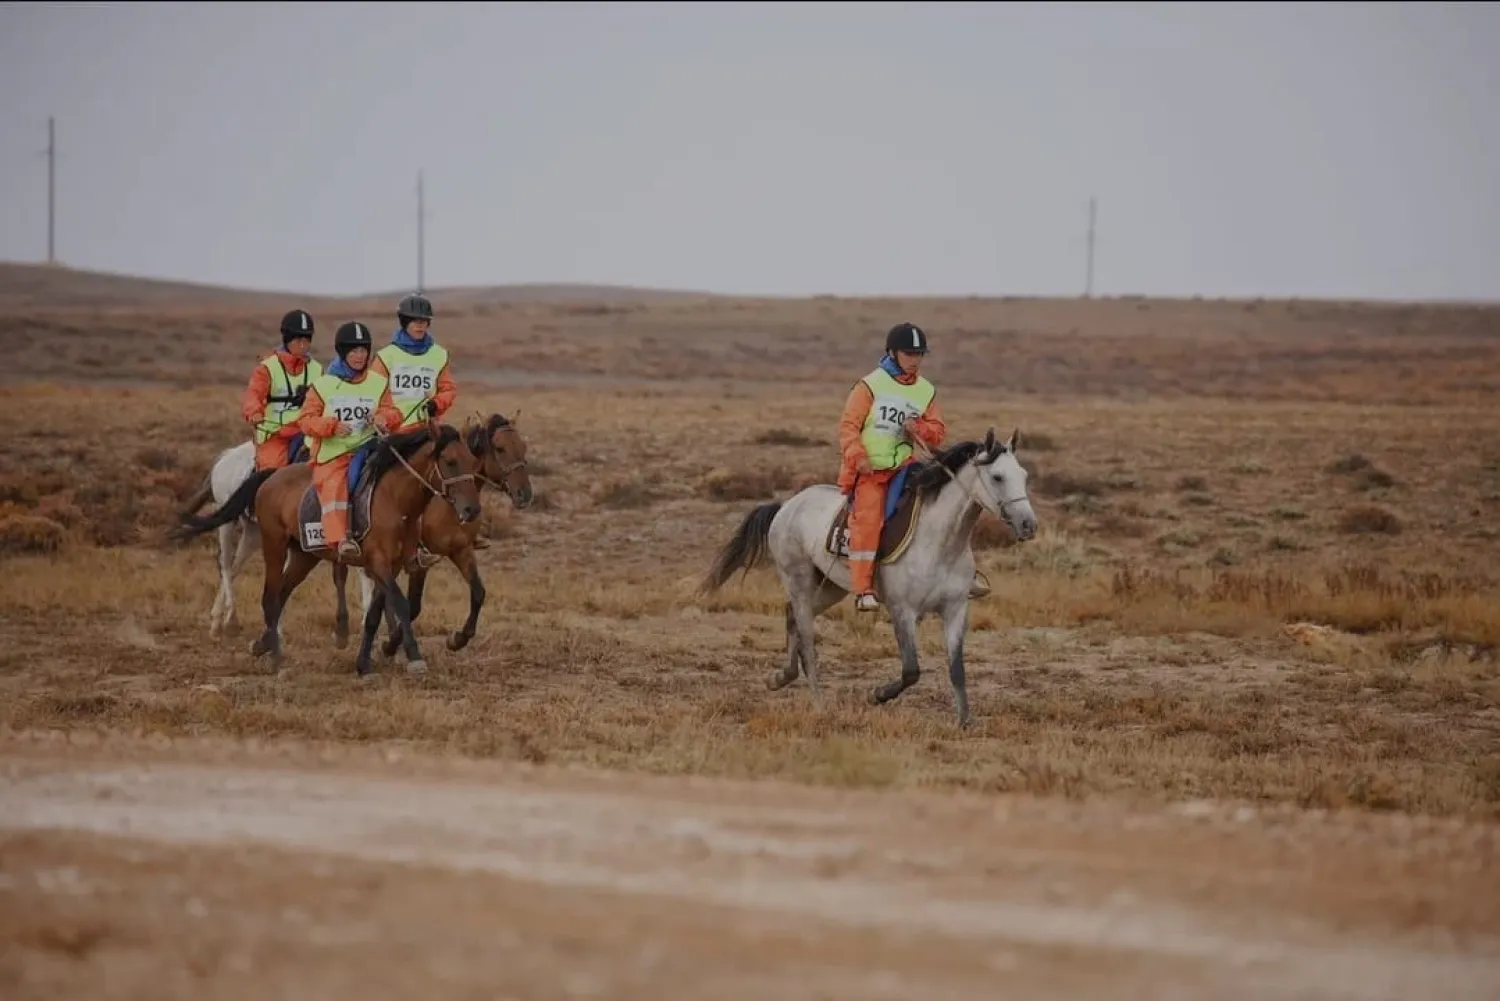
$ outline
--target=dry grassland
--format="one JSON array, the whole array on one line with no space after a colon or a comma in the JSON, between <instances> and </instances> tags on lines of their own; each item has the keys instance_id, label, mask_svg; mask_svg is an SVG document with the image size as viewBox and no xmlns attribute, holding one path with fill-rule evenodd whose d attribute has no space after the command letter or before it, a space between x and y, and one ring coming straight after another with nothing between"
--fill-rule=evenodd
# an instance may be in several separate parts
<instances>
[{"instance_id":1,"label":"dry grassland","mask_svg":"<svg viewBox=\"0 0 1500 1001\"><path fill-rule=\"evenodd\" d=\"M206 631L216 578L211 537L178 550L157 541L218 450L242 438L237 392L286 306L37 302L34 296L6 312L7 340L23 329L44 339L8 376L7 436L0 444L0 722L13 727L398 743L470 754L667 773L769 776L847 786L944 787L1167 799L1205 797L1500 818L1500 501L1497 310L1274 303L737 301L694 298L547 303L470 300L450 311L438 295L439 334L456 354L462 413L523 410L540 502L526 513L486 500L494 547L481 555L489 597L474 644L452 655L440 639L462 621L468 595L450 565L434 570L419 631L432 671L416 680L389 664L373 683L354 683L351 651L333 650L330 574L321 568L295 596L287 625L291 670L275 677L247 653L259 622L259 556L237 582L242 633L215 644ZM1021 547L988 521L975 536L995 594L973 604L968 658L975 727L955 733L936 624L923 626L924 680L897 704L872 709L863 696L899 672L887 620L857 620L846 604L819 623L830 703L815 711L803 683L771 695L763 681L785 656L779 587L764 571L703 602L690 591L748 506L835 475L834 426L846 386L874 362L882 329L906 316L927 324L938 344L931 365L956 440L1019 427L1042 534ZM319 354L346 315L384 325L385 303L320 309Z\"/></svg>"}]
</instances>

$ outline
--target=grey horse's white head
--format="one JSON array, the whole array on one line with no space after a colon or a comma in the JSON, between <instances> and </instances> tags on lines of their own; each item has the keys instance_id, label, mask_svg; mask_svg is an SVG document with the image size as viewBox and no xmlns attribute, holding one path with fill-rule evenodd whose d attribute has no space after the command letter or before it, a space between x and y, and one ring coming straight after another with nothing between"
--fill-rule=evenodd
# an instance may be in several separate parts
<instances>
[{"instance_id":1,"label":"grey horse's white head","mask_svg":"<svg viewBox=\"0 0 1500 1001\"><path fill-rule=\"evenodd\" d=\"M1007 442L997 441L992 426L987 432L981 449L968 468L973 471L975 499L988 511L1008 525L1019 542L1034 538L1037 530L1037 520L1027 493L1028 473L1015 456L1019 431L1015 430Z\"/></svg>"}]
</instances>

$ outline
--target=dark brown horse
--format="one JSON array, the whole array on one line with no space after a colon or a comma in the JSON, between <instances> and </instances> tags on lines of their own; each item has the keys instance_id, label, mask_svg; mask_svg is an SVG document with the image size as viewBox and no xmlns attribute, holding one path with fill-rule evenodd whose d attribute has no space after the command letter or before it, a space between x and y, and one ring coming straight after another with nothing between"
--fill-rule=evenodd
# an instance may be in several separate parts
<instances>
[{"instance_id":1,"label":"dark brown horse","mask_svg":"<svg viewBox=\"0 0 1500 1001\"><path fill-rule=\"evenodd\" d=\"M362 555L351 564L360 566L379 584L364 620L362 642L355 666L360 676L369 673L371 646L388 601L402 630L409 671L419 673L426 668L409 622L408 602L396 583L396 573L415 556L419 518L433 498L439 498L463 525L475 520L481 512L477 484L478 460L455 428L434 421L409 432L384 438L370 452L361 480L369 482L368 525L361 540ZM262 602L266 630L251 648L256 657L269 652L278 668L283 660L278 625L290 596L321 560L333 561L339 570L335 549L326 545L305 550L300 542L302 511L312 480L311 465L303 463L255 473L219 509L206 517L188 516L174 535L179 541L189 539L253 510L260 527L265 573ZM351 490L351 516L359 501Z\"/></svg>"},{"instance_id":2,"label":"dark brown horse","mask_svg":"<svg viewBox=\"0 0 1500 1001\"><path fill-rule=\"evenodd\" d=\"M506 494L516 509L527 509L534 497L527 466L527 445L514 420L495 412L482 422L469 421L465 426L466 444L481 463L475 480ZM460 521L452 507L432 497L422 515L421 543L433 556L450 560L463 576L470 589L470 613L462 628L451 633L446 644L451 651L462 650L473 638L486 593L479 571L474 545L480 530L480 520ZM407 595L410 622L415 622L421 612L425 582L430 568L413 559L404 568L410 579ZM404 638L393 618L387 611L388 637L381 650L386 657L392 656ZM373 586L367 573L361 576L362 597L366 615L371 603ZM341 568L335 567L335 585L339 592L340 609L345 609Z\"/></svg>"}]
</instances>

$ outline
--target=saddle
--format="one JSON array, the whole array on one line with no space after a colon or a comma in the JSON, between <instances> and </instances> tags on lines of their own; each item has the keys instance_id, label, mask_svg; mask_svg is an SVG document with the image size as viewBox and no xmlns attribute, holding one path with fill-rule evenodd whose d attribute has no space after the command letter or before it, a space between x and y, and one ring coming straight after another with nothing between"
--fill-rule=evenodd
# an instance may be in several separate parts
<instances>
[{"instance_id":1,"label":"saddle","mask_svg":"<svg viewBox=\"0 0 1500 1001\"><path fill-rule=\"evenodd\" d=\"M348 537L358 543L363 542L370 524L370 511L374 485L373 466L368 460L369 450L365 449L350 465ZM302 497L298 511L298 542L302 550L309 553L329 549L323 535L321 501L313 484L309 484Z\"/></svg>"},{"instance_id":2,"label":"saddle","mask_svg":"<svg viewBox=\"0 0 1500 1001\"><path fill-rule=\"evenodd\" d=\"M884 564L894 563L903 553L911 541L922 501L916 490L908 489L909 475L916 464L907 464L901 468L888 484L883 511L883 518L877 551L877 563ZM849 542L848 521L852 506L852 497L846 495L844 502L833 520L825 541L825 548L829 554L847 559Z\"/></svg>"}]
</instances>

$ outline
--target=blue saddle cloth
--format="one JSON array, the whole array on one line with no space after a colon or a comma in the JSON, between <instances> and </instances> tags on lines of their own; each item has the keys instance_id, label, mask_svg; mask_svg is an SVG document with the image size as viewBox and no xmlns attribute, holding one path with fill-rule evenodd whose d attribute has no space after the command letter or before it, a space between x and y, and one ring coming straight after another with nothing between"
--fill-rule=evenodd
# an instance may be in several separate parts
<instances>
[{"instance_id":1,"label":"blue saddle cloth","mask_svg":"<svg viewBox=\"0 0 1500 1001\"><path fill-rule=\"evenodd\" d=\"M909 462L901 466L888 484L885 498L882 523L889 521L896 512L905 491L909 474L915 464Z\"/></svg>"},{"instance_id":2,"label":"blue saddle cloth","mask_svg":"<svg viewBox=\"0 0 1500 1001\"><path fill-rule=\"evenodd\" d=\"M378 443L378 439L373 438L354 451L347 473L347 483L351 501L362 472L371 453Z\"/></svg>"}]
</instances>

